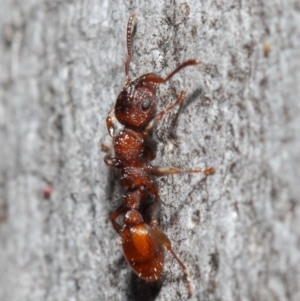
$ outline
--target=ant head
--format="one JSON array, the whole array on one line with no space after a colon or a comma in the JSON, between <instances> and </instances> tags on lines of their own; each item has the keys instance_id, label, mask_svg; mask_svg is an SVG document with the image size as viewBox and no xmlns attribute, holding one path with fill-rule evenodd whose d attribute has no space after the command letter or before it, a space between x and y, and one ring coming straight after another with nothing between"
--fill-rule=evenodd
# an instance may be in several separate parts
<instances>
[{"instance_id":1,"label":"ant head","mask_svg":"<svg viewBox=\"0 0 300 301\"><path fill-rule=\"evenodd\" d=\"M137 210L133 209L128 211L127 212L125 215L123 220L125 225L131 226L135 226L144 223L142 216Z\"/></svg>"},{"instance_id":2,"label":"ant head","mask_svg":"<svg viewBox=\"0 0 300 301\"><path fill-rule=\"evenodd\" d=\"M143 128L149 123L153 116L155 108L156 83L149 81L144 81L149 77L153 78L157 76L154 74L147 74L132 81L127 84L123 89L119 95L116 102L115 109L115 115L118 121L125 126L139 128Z\"/></svg>"}]
</instances>

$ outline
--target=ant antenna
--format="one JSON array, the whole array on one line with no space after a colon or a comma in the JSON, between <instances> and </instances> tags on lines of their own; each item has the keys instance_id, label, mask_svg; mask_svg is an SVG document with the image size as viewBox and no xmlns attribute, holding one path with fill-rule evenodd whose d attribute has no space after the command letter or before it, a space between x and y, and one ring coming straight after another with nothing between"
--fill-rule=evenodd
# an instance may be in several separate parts
<instances>
[{"instance_id":1,"label":"ant antenna","mask_svg":"<svg viewBox=\"0 0 300 301\"><path fill-rule=\"evenodd\" d=\"M127 51L128 55L125 62L125 72L127 80L127 84L128 83L131 81L129 75L129 65L131 61L132 55L131 45L132 31L133 22L136 17L136 14L134 13L129 17L127 27Z\"/></svg>"}]
</instances>

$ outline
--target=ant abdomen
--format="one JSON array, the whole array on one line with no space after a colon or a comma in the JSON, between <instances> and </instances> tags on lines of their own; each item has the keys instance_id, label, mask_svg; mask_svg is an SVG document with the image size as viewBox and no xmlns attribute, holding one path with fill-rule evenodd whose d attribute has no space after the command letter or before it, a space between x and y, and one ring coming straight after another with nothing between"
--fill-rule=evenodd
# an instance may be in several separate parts
<instances>
[{"instance_id":1,"label":"ant abdomen","mask_svg":"<svg viewBox=\"0 0 300 301\"><path fill-rule=\"evenodd\" d=\"M152 226L146 224L142 222L133 225L126 224L125 220L125 226L122 231L121 236L122 244L123 248L123 252L126 259L135 273L141 278L147 281L155 281L160 280L163 274L164 258L165 256L164 247ZM131 216L129 219L133 218Z\"/></svg>"}]
</instances>

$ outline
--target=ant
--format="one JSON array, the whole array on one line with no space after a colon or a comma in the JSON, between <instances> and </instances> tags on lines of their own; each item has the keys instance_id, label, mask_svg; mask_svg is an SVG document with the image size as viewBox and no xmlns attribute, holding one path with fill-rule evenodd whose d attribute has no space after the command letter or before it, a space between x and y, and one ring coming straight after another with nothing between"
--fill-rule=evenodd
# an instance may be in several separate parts
<instances>
[{"instance_id":1,"label":"ant","mask_svg":"<svg viewBox=\"0 0 300 301\"><path fill-rule=\"evenodd\" d=\"M165 248L169 251L181 267L186 277L188 294L192 293L190 278L186 267L173 250L169 239L158 227L157 213L159 204L159 194L153 177L173 174L190 173L201 173L208 175L214 173L215 168L183 170L173 167L161 167L153 166L149 162L155 158L156 152L151 135L153 129L163 117L177 105L181 103L184 97L184 91L182 91L177 99L173 104L154 116L156 105L156 89L158 84L162 84L166 82L182 69L188 66L201 65L201 61L189 60L181 64L165 78L160 77L153 73L145 74L133 80L129 76L129 67L132 57L131 43L133 22L137 14L132 14L129 18L127 26L127 57L125 65L126 82L116 101L115 105L108 115L106 121L108 132L113 140L114 155L107 154L104 159L107 166L121 169L121 178L126 190L123 202L116 211L111 214L111 221L114 228L121 238L124 256L134 272L141 278L148 282L154 282L162 279L165 253ZM116 135L115 127L117 121L125 127ZM141 209L149 197L153 199L151 204L145 210ZM116 221L122 214L123 224ZM104 151L109 152L109 147L102 145Z\"/></svg>"}]
</instances>

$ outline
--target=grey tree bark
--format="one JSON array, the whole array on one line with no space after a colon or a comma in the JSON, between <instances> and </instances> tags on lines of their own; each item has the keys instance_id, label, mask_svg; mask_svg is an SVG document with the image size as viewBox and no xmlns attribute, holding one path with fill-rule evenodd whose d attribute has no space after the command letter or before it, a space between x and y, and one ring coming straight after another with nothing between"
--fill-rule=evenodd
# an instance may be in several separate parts
<instances>
[{"instance_id":1,"label":"grey tree bark","mask_svg":"<svg viewBox=\"0 0 300 301\"><path fill-rule=\"evenodd\" d=\"M187 93L184 103L163 119L154 132L159 145L156 165L188 168L195 167L216 166L216 172L214 176L184 175L161 178L158 182L162 201L161 226L173 243L174 249L187 266L191 275L193 290L192 300L292 300L300 300L300 184L300 6L299 1L176 0L170 1L118 1L0 0L1 52L0 161L0 301L37 300L187 300L187 294L182 270L169 254L166 259L165 274L161 290L154 286L145 284L133 276L122 256L120 240L110 224L109 215L121 201L121 189L117 173L105 166L99 142L111 143L105 126L105 119L124 83L125 33L127 18L133 12L138 13L133 43L132 78L151 71L164 76L185 60L195 58L206 62L203 67L189 67L160 88L157 97L159 110L171 104L183 88ZM47 186L54 188L49 198L42 194Z\"/></svg>"}]
</instances>

